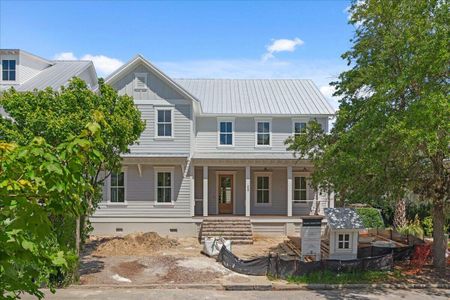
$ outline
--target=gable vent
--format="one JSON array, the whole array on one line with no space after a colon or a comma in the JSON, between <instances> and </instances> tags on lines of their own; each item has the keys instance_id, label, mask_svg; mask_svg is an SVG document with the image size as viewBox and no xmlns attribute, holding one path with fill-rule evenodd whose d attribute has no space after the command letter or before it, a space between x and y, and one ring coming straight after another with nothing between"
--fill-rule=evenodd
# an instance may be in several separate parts
<instances>
[{"instance_id":1,"label":"gable vent","mask_svg":"<svg viewBox=\"0 0 450 300\"><path fill-rule=\"evenodd\" d=\"M135 89L140 90L146 90L147 88L147 74L145 73L135 73Z\"/></svg>"}]
</instances>

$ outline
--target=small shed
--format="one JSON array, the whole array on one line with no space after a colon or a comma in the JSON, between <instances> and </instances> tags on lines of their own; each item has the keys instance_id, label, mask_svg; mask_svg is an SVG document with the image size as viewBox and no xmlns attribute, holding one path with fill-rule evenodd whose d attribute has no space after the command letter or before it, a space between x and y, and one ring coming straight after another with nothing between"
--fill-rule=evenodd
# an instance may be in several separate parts
<instances>
[{"instance_id":1,"label":"small shed","mask_svg":"<svg viewBox=\"0 0 450 300\"><path fill-rule=\"evenodd\" d=\"M325 208L324 213L327 220L329 243L329 259L351 260L357 258L358 246L359 230L364 228L362 220L354 209L350 208Z\"/></svg>"}]
</instances>

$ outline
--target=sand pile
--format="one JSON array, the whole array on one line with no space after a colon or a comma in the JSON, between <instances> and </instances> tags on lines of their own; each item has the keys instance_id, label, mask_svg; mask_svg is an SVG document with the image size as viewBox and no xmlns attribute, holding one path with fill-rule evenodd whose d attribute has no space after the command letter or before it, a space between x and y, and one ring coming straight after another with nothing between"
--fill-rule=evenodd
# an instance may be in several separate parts
<instances>
[{"instance_id":1,"label":"sand pile","mask_svg":"<svg viewBox=\"0 0 450 300\"><path fill-rule=\"evenodd\" d=\"M91 254L101 256L111 256L134 255L152 255L161 250L168 249L177 246L178 242L174 239L164 238L153 232L148 232L146 233L137 233L129 234L123 237L103 238L97 242L98 246Z\"/></svg>"}]
</instances>

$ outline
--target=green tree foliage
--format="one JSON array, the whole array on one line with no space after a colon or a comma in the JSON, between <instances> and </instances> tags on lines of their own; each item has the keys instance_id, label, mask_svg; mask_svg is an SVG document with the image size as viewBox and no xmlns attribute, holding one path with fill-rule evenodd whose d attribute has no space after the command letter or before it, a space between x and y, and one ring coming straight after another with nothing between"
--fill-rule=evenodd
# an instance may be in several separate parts
<instances>
[{"instance_id":1,"label":"green tree foliage","mask_svg":"<svg viewBox=\"0 0 450 300\"><path fill-rule=\"evenodd\" d=\"M361 218L363 222L365 228L384 228L384 223L379 210L375 208L367 208L363 207L365 208L356 208L356 210L358 214Z\"/></svg>"},{"instance_id":2,"label":"green tree foliage","mask_svg":"<svg viewBox=\"0 0 450 300\"><path fill-rule=\"evenodd\" d=\"M445 271L446 265L445 257L444 228L448 206L450 183L449 164L445 162L449 157L450 108L448 79L450 57L449 46L449 6L447 1L433 0L370 0L352 2L350 23L356 27L352 48L342 56L348 62L350 69L340 75L335 85L336 95L341 97L340 105L335 124L330 134L318 134L310 125L304 135L288 142L289 148L296 151L303 158L312 157L316 168L313 180L317 185L331 187L342 201L366 202L375 206L394 206L391 201L396 201L411 192L419 196L422 202L430 203L432 208L434 245L433 250L434 264L438 271Z\"/></svg>"},{"instance_id":3,"label":"green tree foliage","mask_svg":"<svg viewBox=\"0 0 450 300\"><path fill-rule=\"evenodd\" d=\"M120 155L129 151L129 146L137 141L145 126L141 118L140 112L135 106L132 98L128 96L119 96L115 90L100 80L97 92L92 92L82 79L74 78L69 83L67 87L61 87L60 92L49 88L41 91L25 92L16 92L13 88L3 94L0 100L0 104L11 118L0 118L0 139L12 142L16 142L21 145L26 145L36 137L43 137L49 145L57 146L70 136L80 134L88 123L94 121L100 114L102 125L101 138L91 150L102 155L103 159L96 162L86 161L86 167L91 167L93 163L97 171L93 174L84 174L89 180L94 189L90 191L86 191L83 197L87 207L87 216L93 212L101 198L101 188L104 178L102 171L119 170L121 161ZM65 229L72 227L72 220L62 217L53 219L58 223L67 225ZM61 233L62 239L68 239L63 236L67 230Z\"/></svg>"},{"instance_id":4,"label":"green tree foliage","mask_svg":"<svg viewBox=\"0 0 450 300\"><path fill-rule=\"evenodd\" d=\"M26 145L0 142L0 298L15 299L24 292L43 298L43 293L38 290L43 283L53 289L55 281L51 279L70 271L76 263L75 252L57 241L57 229L51 221L52 216L76 217L85 213L87 207L82 197L86 192L90 193L94 188L86 175L94 176L96 172L96 165L105 159L103 155L95 150L97 143L101 142L100 125L91 122L79 135L71 138L55 147L50 145L42 138L36 138ZM92 164L85 164L88 160Z\"/></svg>"}]
</instances>

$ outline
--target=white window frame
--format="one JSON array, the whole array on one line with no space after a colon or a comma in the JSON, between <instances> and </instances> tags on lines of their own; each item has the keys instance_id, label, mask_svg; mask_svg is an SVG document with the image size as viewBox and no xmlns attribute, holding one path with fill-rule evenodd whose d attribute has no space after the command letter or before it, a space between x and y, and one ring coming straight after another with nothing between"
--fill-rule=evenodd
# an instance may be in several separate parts
<instances>
[{"instance_id":1,"label":"white window frame","mask_svg":"<svg viewBox=\"0 0 450 300\"><path fill-rule=\"evenodd\" d=\"M14 83L18 81L18 60L14 58L8 58L6 57L0 60L0 67L1 71L0 76L1 80L0 81L5 83L6 84L10 83ZM15 80L4 80L3 75L3 70L4 72L3 65L3 61L15 61ZM8 67L7 72L13 71ZM9 74L8 72L8 76L9 78ZM9 66L9 63L8 64Z\"/></svg>"},{"instance_id":2,"label":"white window frame","mask_svg":"<svg viewBox=\"0 0 450 300\"><path fill-rule=\"evenodd\" d=\"M299 173L295 172L297 173L293 173L292 195L293 203L294 206L307 206L310 199L308 199L309 191L310 193L309 184L309 174L303 173ZM298 177L304 177L306 182L306 197L305 202L296 202L301 200L295 199L295 190L296 192L295 185L295 178L297 178Z\"/></svg>"},{"instance_id":3,"label":"white window frame","mask_svg":"<svg viewBox=\"0 0 450 300\"><path fill-rule=\"evenodd\" d=\"M352 252L353 250L353 233L351 232L335 232L335 238L336 242L335 243L335 247L336 251L341 252ZM339 245L339 235L343 235L344 240L343 241L343 246L345 243L345 235L348 235L349 237L348 243L349 247L347 248L340 248Z\"/></svg>"},{"instance_id":4,"label":"white window frame","mask_svg":"<svg viewBox=\"0 0 450 300\"><path fill-rule=\"evenodd\" d=\"M228 148L230 147L234 147L235 143L235 119L233 118L218 118L217 121L217 143L218 147L224 147ZM220 127L220 123L222 123L223 122L231 122L232 126L232 132L231 130L232 138L232 143L231 145L225 144L221 144L220 141L220 133L221 135Z\"/></svg>"},{"instance_id":5,"label":"white window frame","mask_svg":"<svg viewBox=\"0 0 450 300\"><path fill-rule=\"evenodd\" d=\"M268 118L263 118L265 119L255 119L255 147L260 148L268 148L272 147L272 119ZM269 123L269 145L258 145L258 123Z\"/></svg>"},{"instance_id":6,"label":"white window frame","mask_svg":"<svg viewBox=\"0 0 450 300\"><path fill-rule=\"evenodd\" d=\"M167 107L162 106L160 107L155 107L155 114L154 133L154 139L158 139L169 140L174 138L174 107L170 106L165 106ZM158 111L169 110L171 111L171 136L159 136L158 133Z\"/></svg>"},{"instance_id":7,"label":"white window frame","mask_svg":"<svg viewBox=\"0 0 450 300\"><path fill-rule=\"evenodd\" d=\"M168 207L166 206L173 207L174 205L174 183L175 179L174 172L174 167L155 167L154 170L154 206L159 206ZM157 199L158 193L158 173L170 173L171 179L171 202L158 202L158 197Z\"/></svg>"},{"instance_id":8,"label":"white window frame","mask_svg":"<svg viewBox=\"0 0 450 300\"><path fill-rule=\"evenodd\" d=\"M265 207L272 206L272 173L270 172L255 172L254 175L255 179L254 180L254 205L257 207ZM268 177L269 179L269 202L267 203L258 203L257 194L258 191L258 187L257 183L258 177Z\"/></svg>"},{"instance_id":9,"label":"white window frame","mask_svg":"<svg viewBox=\"0 0 450 300\"><path fill-rule=\"evenodd\" d=\"M148 88L148 74L146 73L134 73L134 89L137 90L147 90ZM144 81L144 87L139 87L138 84L139 80L138 77L143 77Z\"/></svg>"},{"instance_id":10,"label":"white window frame","mask_svg":"<svg viewBox=\"0 0 450 300\"><path fill-rule=\"evenodd\" d=\"M111 180L111 173L107 181L107 205L116 206L125 206L128 204L127 199L127 191L128 171L128 167L122 167L120 171L124 173L124 202L111 202L111 187L112 189Z\"/></svg>"},{"instance_id":11,"label":"white window frame","mask_svg":"<svg viewBox=\"0 0 450 300\"><path fill-rule=\"evenodd\" d=\"M304 123L306 127L308 123L308 120L300 119L293 119L292 122L292 136L295 137L300 134L296 134L295 131L295 124L298 123Z\"/></svg>"}]
</instances>

